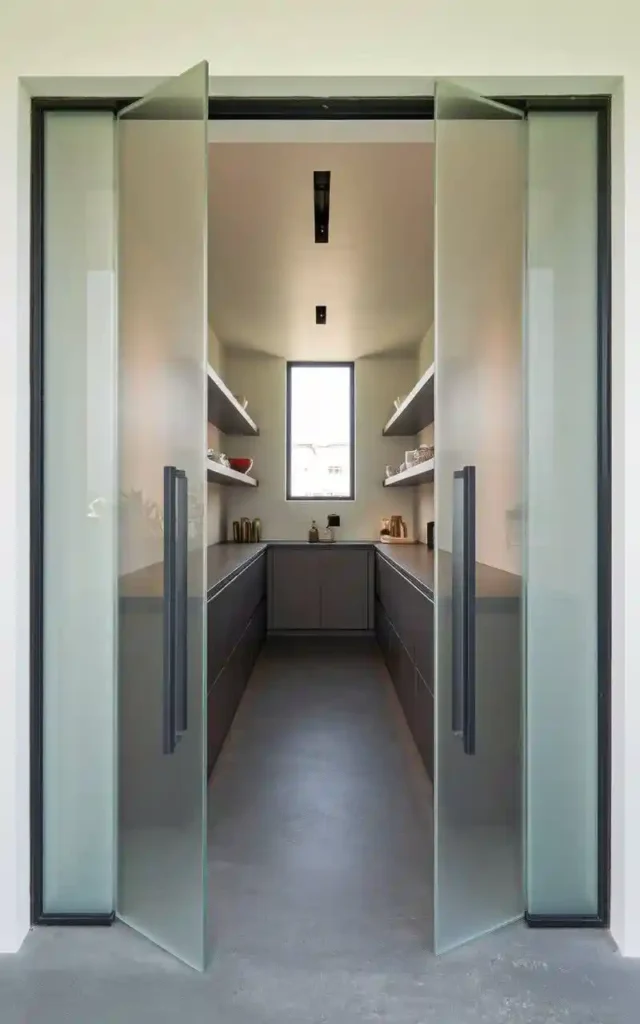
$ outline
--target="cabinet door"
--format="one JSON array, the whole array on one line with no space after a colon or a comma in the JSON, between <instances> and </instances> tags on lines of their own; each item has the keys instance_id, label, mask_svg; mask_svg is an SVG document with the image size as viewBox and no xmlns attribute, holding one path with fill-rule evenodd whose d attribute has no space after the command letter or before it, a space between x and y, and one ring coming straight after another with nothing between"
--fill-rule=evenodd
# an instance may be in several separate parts
<instances>
[{"instance_id":1,"label":"cabinet door","mask_svg":"<svg viewBox=\"0 0 640 1024\"><path fill-rule=\"evenodd\" d=\"M270 628L274 630L319 630L321 625L320 596L320 580L323 552L312 549L282 547L271 549L269 592L270 607L269 612Z\"/></svg>"},{"instance_id":2,"label":"cabinet door","mask_svg":"<svg viewBox=\"0 0 640 1024\"><path fill-rule=\"evenodd\" d=\"M415 706L415 668L410 656L400 638L396 636L396 641L398 648L396 659L396 689L409 727L413 734L414 728Z\"/></svg>"},{"instance_id":3,"label":"cabinet door","mask_svg":"<svg viewBox=\"0 0 640 1024\"><path fill-rule=\"evenodd\" d=\"M433 602L415 590L411 600L412 608L411 612L414 643L414 658L417 670L433 693L434 659L434 607Z\"/></svg>"},{"instance_id":4,"label":"cabinet door","mask_svg":"<svg viewBox=\"0 0 640 1024\"><path fill-rule=\"evenodd\" d=\"M410 657L414 659L413 609L416 591L410 582L400 573L392 568L391 586L392 590L393 613L392 621L396 630Z\"/></svg>"},{"instance_id":5,"label":"cabinet door","mask_svg":"<svg viewBox=\"0 0 640 1024\"><path fill-rule=\"evenodd\" d=\"M434 726L434 703L433 694L419 673L416 676L415 710L413 735L429 778L433 781Z\"/></svg>"},{"instance_id":6,"label":"cabinet door","mask_svg":"<svg viewBox=\"0 0 640 1024\"><path fill-rule=\"evenodd\" d=\"M322 557L321 594L321 628L327 630L366 630L368 626L368 550L344 549L335 548L321 553Z\"/></svg>"},{"instance_id":7,"label":"cabinet door","mask_svg":"<svg viewBox=\"0 0 640 1024\"><path fill-rule=\"evenodd\" d=\"M375 625L377 641L384 660L388 667L389 651L389 625L386 613L380 602L376 600Z\"/></svg>"}]
</instances>

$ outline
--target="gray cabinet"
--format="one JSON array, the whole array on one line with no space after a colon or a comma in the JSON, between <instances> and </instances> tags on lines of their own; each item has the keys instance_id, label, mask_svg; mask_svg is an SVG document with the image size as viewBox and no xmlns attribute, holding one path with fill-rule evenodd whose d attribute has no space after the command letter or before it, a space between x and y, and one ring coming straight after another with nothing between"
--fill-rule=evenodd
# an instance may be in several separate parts
<instances>
[{"instance_id":1,"label":"gray cabinet","mask_svg":"<svg viewBox=\"0 0 640 1024\"><path fill-rule=\"evenodd\" d=\"M207 651L208 685L207 718L208 750L208 770L211 771L227 734L260 650L266 633L266 557L262 555L241 571L212 598L208 601L207 616Z\"/></svg>"},{"instance_id":2,"label":"gray cabinet","mask_svg":"<svg viewBox=\"0 0 640 1024\"><path fill-rule=\"evenodd\" d=\"M406 719L429 776L433 779L434 721L434 609L433 602L408 579L378 553L376 559L376 635Z\"/></svg>"},{"instance_id":3,"label":"gray cabinet","mask_svg":"<svg viewBox=\"0 0 640 1024\"><path fill-rule=\"evenodd\" d=\"M268 619L270 632L366 631L373 628L373 552L368 548L301 545L270 548L268 565L269 577L268 591L269 603Z\"/></svg>"},{"instance_id":4,"label":"gray cabinet","mask_svg":"<svg viewBox=\"0 0 640 1024\"><path fill-rule=\"evenodd\" d=\"M369 596L368 565L370 554L368 550L334 548L321 552L320 581L320 628L329 631L350 630L367 630L369 626Z\"/></svg>"},{"instance_id":5,"label":"gray cabinet","mask_svg":"<svg viewBox=\"0 0 640 1024\"><path fill-rule=\"evenodd\" d=\"M269 606L268 611L269 629L273 631L284 630L308 631L319 629L321 609L320 580L323 552L315 548L282 547L269 549Z\"/></svg>"}]
</instances>

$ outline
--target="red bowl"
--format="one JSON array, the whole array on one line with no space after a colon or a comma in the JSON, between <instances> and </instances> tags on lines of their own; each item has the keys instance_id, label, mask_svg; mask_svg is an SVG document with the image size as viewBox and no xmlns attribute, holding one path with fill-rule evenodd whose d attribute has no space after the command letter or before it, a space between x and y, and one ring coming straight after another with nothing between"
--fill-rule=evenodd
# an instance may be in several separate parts
<instances>
[{"instance_id":1,"label":"red bowl","mask_svg":"<svg viewBox=\"0 0 640 1024\"><path fill-rule=\"evenodd\" d=\"M247 473L251 470L253 463L253 458L241 457L236 458L232 457L229 457L229 463L231 468L236 471L242 473Z\"/></svg>"}]
</instances>

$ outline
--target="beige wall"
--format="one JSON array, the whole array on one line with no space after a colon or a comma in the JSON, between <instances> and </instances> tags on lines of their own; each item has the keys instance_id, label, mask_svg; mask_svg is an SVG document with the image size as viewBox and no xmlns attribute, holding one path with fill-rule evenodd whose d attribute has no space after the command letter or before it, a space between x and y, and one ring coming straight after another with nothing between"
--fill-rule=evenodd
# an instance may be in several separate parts
<instances>
[{"instance_id":1,"label":"beige wall","mask_svg":"<svg viewBox=\"0 0 640 1024\"><path fill-rule=\"evenodd\" d=\"M327 514L335 510L341 517L341 538L346 539L375 539L379 532L380 518L394 514L403 515L411 532L414 527L414 501L411 489L385 491L382 485L385 463L401 463L408 442L401 438L383 438L381 430L391 411L394 397L408 392L415 382L415 356L367 358L356 361L356 500L352 502L338 501L285 501L286 360L274 357L233 353L227 349L225 381L234 393L243 393L249 400L249 411L261 430L258 438L225 438L227 454L252 456L255 461L253 473L260 482L257 490L228 489L227 510L229 522L244 516L261 518L266 539L306 539L312 518L324 527Z\"/></svg>"},{"instance_id":2,"label":"beige wall","mask_svg":"<svg viewBox=\"0 0 640 1024\"><path fill-rule=\"evenodd\" d=\"M426 544L427 534L427 523L435 520L435 500L434 483L422 484L417 490L416 499L416 538ZM434 328L433 324L421 341L418 351L418 361L416 379L420 378L425 371L431 366L434 360ZM434 424L432 424L418 434L418 444L434 444Z\"/></svg>"},{"instance_id":3,"label":"beige wall","mask_svg":"<svg viewBox=\"0 0 640 1024\"><path fill-rule=\"evenodd\" d=\"M207 515L206 532L208 544L214 544L226 539L225 531L226 519L226 489L219 485L207 483ZM209 331L208 357L209 363L224 379L224 348L210 326ZM207 448L224 449L224 439L216 428L208 423L207 428Z\"/></svg>"}]
</instances>

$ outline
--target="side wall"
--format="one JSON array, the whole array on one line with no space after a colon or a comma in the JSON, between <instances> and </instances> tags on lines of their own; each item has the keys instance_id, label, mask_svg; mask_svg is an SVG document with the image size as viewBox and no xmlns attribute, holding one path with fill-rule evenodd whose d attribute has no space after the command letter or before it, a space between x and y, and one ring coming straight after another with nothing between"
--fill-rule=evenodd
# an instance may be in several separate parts
<instances>
[{"instance_id":1,"label":"side wall","mask_svg":"<svg viewBox=\"0 0 640 1024\"><path fill-rule=\"evenodd\" d=\"M204 58L210 59L216 92L268 95L424 91L435 76L456 78L491 94L508 94L614 91L613 173L613 683L612 932L625 954L640 956L640 688L640 630L636 629L638 580L640 576L640 488L636 467L640 422L637 394L640 383L640 290L631 286L640 276L640 74L637 57L637 4L632 0L582 6L578 15L571 0L538 0L534 13L501 0L421 3L399 0L373 15L366 0L327 4L323 26L332 43L329 49L317 48L317 7L294 0L220 0L215 4L192 0L156 9L151 41L147 6L137 0L90 7L78 0L62 0L53 8L42 0L26 0L21 5L5 4L0 13L0 220L0 466L4 500L0 505L0 833L0 951L18 949L29 927L29 166L29 87L37 93L129 95ZM606 82L586 81L579 76L606 76ZM294 76L316 75L311 85Z\"/></svg>"},{"instance_id":2,"label":"side wall","mask_svg":"<svg viewBox=\"0 0 640 1024\"><path fill-rule=\"evenodd\" d=\"M207 540L209 544L215 544L226 539L226 522L227 506L225 489L218 484L207 483ZM208 354L209 364L224 378L225 371L224 358L224 349L213 330L209 327L209 350ZM207 447L218 450L224 442L219 430L207 423Z\"/></svg>"}]
</instances>

